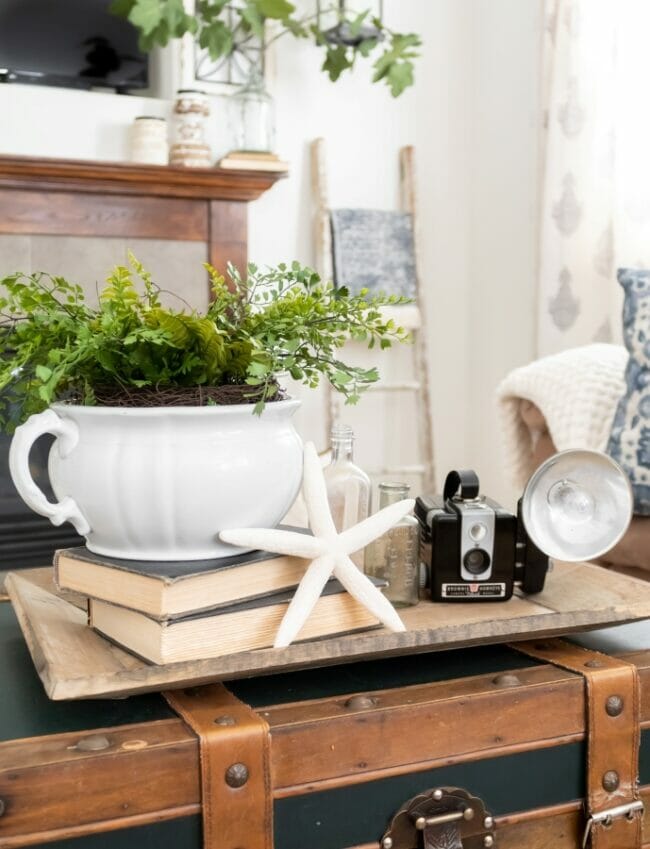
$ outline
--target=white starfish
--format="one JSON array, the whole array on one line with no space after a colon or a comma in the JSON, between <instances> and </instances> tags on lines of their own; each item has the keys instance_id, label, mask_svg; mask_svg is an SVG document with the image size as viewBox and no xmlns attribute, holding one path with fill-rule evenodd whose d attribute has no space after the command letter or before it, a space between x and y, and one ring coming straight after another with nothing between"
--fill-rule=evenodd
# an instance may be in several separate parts
<instances>
[{"instance_id":1,"label":"white starfish","mask_svg":"<svg viewBox=\"0 0 650 849\"><path fill-rule=\"evenodd\" d=\"M331 515L322 468L314 444L306 443L304 449L303 495L313 536L289 531L251 528L222 531L219 535L222 540L233 545L265 550L312 560L299 585L280 625L274 644L275 648L288 646L297 636L308 618L331 575L335 576L350 594L369 610L391 631L404 631L405 627L393 606L373 583L354 564L349 555L361 549L388 531L414 507L414 499L408 499L390 505L345 531L338 533Z\"/></svg>"}]
</instances>

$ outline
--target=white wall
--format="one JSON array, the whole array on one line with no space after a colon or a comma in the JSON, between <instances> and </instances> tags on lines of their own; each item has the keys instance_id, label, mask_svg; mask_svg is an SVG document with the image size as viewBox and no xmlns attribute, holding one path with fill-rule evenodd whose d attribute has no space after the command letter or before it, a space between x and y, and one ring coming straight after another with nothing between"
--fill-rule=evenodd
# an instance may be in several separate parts
<instances>
[{"instance_id":1,"label":"white wall","mask_svg":"<svg viewBox=\"0 0 650 849\"><path fill-rule=\"evenodd\" d=\"M144 114L166 117L168 105L165 101L142 97L44 87L7 84L0 86L0 153L61 158L92 159L110 161L125 161L128 157L130 126L136 116Z\"/></svg>"},{"instance_id":2,"label":"white wall","mask_svg":"<svg viewBox=\"0 0 650 849\"><path fill-rule=\"evenodd\" d=\"M469 306L472 256L471 231L472 156L471 125L473 105L471 47L473 11L473 1L449 2L426 3L427 13L422 23L423 53L418 67L416 148L418 164L419 233L428 330L429 356L431 367L435 460L439 488L444 482L444 475L452 468L469 468L468 449L469 442L468 399L471 379L468 343L471 331Z\"/></svg>"},{"instance_id":3,"label":"white wall","mask_svg":"<svg viewBox=\"0 0 650 849\"><path fill-rule=\"evenodd\" d=\"M271 79L278 107L278 149L292 161L292 177L251 207L251 257L263 263L294 257L311 262L311 199L308 140L322 134L328 140L331 205L392 207L398 203L397 151L402 144L416 144L422 267L426 301L434 415L434 432L438 483L450 467L476 467L486 492L512 506L517 495L502 474L501 450L494 398L495 388L509 370L535 357L536 231L538 175L539 53L542 0L403 0L385 4L395 27L420 32L425 46L417 67L416 88L395 101L378 86L369 86L366 67L333 86L318 71L314 48L304 45L277 52ZM305 428L316 437L320 407L312 394L303 420Z\"/></svg>"},{"instance_id":4,"label":"white wall","mask_svg":"<svg viewBox=\"0 0 650 849\"><path fill-rule=\"evenodd\" d=\"M329 202L334 207L352 207L397 208L399 201L398 151L401 146L415 143L418 112L416 91L411 89L395 100L383 86L370 84L371 67L363 63L334 84L320 71L322 52L309 43L288 43L283 39L277 42L271 58L268 79L277 106L277 150L292 163L290 180L283 181L251 207L249 218L251 259L263 265L294 258L310 265L315 263L313 232L314 204L310 163L310 141L321 136L326 139ZM314 440L320 450L329 444L325 426L325 392L305 390L294 385L290 391L302 397L304 404L297 421L304 435ZM375 411L383 416L384 410L364 397L358 410L344 415L355 428L359 439L359 458L367 467L382 449L376 428L372 428L368 419ZM395 27L418 30L421 4L415 0L388 3ZM372 361L378 357L380 370L386 358L373 352Z\"/></svg>"},{"instance_id":5,"label":"white wall","mask_svg":"<svg viewBox=\"0 0 650 849\"><path fill-rule=\"evenodd\" d=\"M502 460L494 401L494 388L510 370L535 358L536 344L537 255L536 250L538 199L540 51L542 20L542 0L470 0L473 9L472 52L474 66L471 126L472 147L470 313L469 363L468 454L492 496L512 505L517 495L501 474Z\"/></svg>"},{"instance_id":6,"label":"white wall","mask_svg":"<svg viewBox=\"0 0 650 849\"><path fill-rule=\"evenodd\" d=\"M476 466L486 491L508 502L513 495L501 476L493 398L494 388L505 372L533 356L537 147L538 44L541 0L386 0L388 20L396 28L420 32L425 44L416 72L417 86L395 101L381 86L369 85L369 68L361 64L350 77L332 85L319 70L319 54L311 45L282 39L272 59L269 83L277 103L277 150L291 162L291 176L249 207L250 259L270 264L289 258L313 262L312 217L308 145L313 137L325 135L329 150L330 199L333 206L396 207L398 191L397 155L400 145L416 144L423 274L425 284L433 394L436 458L440 478L452 466ZM169 104L166 100L8 85L0 87L0 153L125 160L128 149L128 128L136 114L168 115ZM306 434L322 441L320 398L311 395L302 421ZM213 121L223 135L224 112L216 100Z\"/></svg>"}]
</instances>

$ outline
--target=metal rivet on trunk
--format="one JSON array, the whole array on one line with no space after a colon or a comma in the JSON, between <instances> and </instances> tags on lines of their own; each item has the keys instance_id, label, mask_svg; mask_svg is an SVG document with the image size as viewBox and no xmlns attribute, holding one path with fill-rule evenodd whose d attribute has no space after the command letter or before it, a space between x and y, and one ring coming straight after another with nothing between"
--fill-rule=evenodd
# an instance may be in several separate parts
<instances>
[{"instance_id":1,"label":"metal rivet on trunk","mask_svg":"<svg viewBox=\"0 0 650 849\"><path fill-rule=\"evenodd\" d=\"M483 845L488 849L489 849L494 846L494 838L490 835L486 835L483 841Z\"/></svg>"},{"instance_id":2,"label":"metal rivet on trunk","mask_svg":"<svg viewBox=\"0 0 650 849\"><path fill-rule=\"evenodd\" d=\"M248 781L249 775L249 771L245 764L241 763L234 763L226 770L225 777L226 782L230 787L237 788L241 787Z\"/></svg>"},{"instance_id":3,"label":"metal rivet on trunk","mask_svg":"<svg viewBox=\"0 0 650 849\"><path fill-rule=\"evenodd\" d=\"M516 674L510 673L506 673L496 676L492 681L492 683L499 688L510 688L520 686L522 683L520 679Z\"/></svg>"},{"instance_id":4,"label":"metal rivet on trunk","mask_svg":"<svg viewBox=\"0 0 650 849\"><path fill-rule=\"evenodd\" d=\"M622 713L624 706L624 701L619 695L614 695L607 698L605 707L607 714L612 717L617 717Z\"/></svg>"},{"instance_id":5,"label":"metal rivet on trunk","mask_svg":"<svg viewBox=\"0 0 650 849\"><path fill-rule=\"evenodd\" d=\"M437 801L441 800L443 796L443 791L439 789L436 789L433 794L433 798Z\"/></svg>"},{"instance_id":6,"label":"metal rivet on trunk","mask_svg":"<svg viewBox=\"0 0 650 849\"><path fill-rule=\"evenodd\" d=\"M347 709L353 710L360 709L368 709L374 707L377 703L379 699L364 695L357 695L351 697L345 701L344 706Z\"/></svg>"},{"instance_id":7,"label":"metal rivet on trunk","mask_svg":"<svg viewBox=\"0 0 650 849\"><path fill-rule=\"evenodd\" d=\"M111 747L110 739L103 735L91 735L78 741L75 747L77 750L87 752L101 751Z\"/></svg>"},{"instance_id":8,"label":"metal rivet on trunk","mask_svg":"<svg viewBox=\"0 0 650 849\"><path fill-rule=\"evenodd\" d=\"M620 780L618 773L614 770L608 770L603 776L602 785L605 790L610 793L615 791L619 788Z\"/></svg>"},{"instance_id":9,"label":"metal rivet on trunk","mask_svg":"<svg viewBox=\"0 0 650 849\"><path fill-rule=\"evenodd\" d=\"M121 748L128 751L135 750L140 750L148 747L148 743L143 740L134 739L136 740L129 740L122 743Z\"/></svg>"},{"instance_id":10,"label":"metal rivet on trunk","mask_svg":"<svg viewBox=\"0 0 650 849\"><path fill-rule=\"evenodd\" d=\"M494 824L494 819L490 816L486 816L483 823L484 828L489 830L493 828Z\"/></svg>"},{"instance_id":11,"label":"metal rivet on trunk","mask_svg":"<svg viewBox=\"0 0 650 849\"><path fill-rule=\"evenodd\" d=\"M214 720L214 724L221 726L235 726L236 722L235 718L229 715L221 715Z\"/></svg>"},{"instance_id":12,"label":"metal rivet on trunk","mask_svg":"<svg viewBox=\"0 0 650 849\"><path fill-rule=\"evenodd\" d=\"M393 840L389 837L385 837L382 842L382 845L383 849L392 849L393 845Z\"/></svg>"}]
</instances>

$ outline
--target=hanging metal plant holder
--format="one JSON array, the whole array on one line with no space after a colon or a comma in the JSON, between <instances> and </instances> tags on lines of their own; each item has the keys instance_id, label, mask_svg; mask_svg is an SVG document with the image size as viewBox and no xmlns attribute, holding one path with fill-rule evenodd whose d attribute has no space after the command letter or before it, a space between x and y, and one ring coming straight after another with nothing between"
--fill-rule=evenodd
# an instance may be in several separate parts
<instances>
[{"instance_id":1,"label":"hanging metal plant holder","mask_svg":"<svg viewBox=\"0 0 650 849\"><path fill-rule=\"evenodd\" d=\"M328 43L350 47L356 47L364 41L371 39L382 41L384 37L383 33L372 23L363 23L360 28L352 28L350 22L346 21L347 9L345 0L339 0L338 7L339 22L323 32L324 36ZM317 0L317 17L319 30L321 28L321 16L322 12L320 0ZM378 18L383 20L383 0L379 0Z\"/></svg>"}]
</instances>

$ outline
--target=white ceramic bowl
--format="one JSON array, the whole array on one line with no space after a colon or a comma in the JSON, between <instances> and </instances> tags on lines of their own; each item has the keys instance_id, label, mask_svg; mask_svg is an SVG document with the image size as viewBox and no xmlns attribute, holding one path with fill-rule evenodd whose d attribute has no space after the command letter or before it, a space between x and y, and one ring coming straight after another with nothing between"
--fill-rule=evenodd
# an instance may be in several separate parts
<instances>
[{"instance_id":1,"label":"white ceramic bowl","mask_svg":"<svg viewBox=\"0 0 650 849\"><path fill-rule=\"evenodd\" d=\"M10 470L19 494L32 509L59 525L68 519L84 537L91 552L119 558L151 560L192 560L231 555L239 551L217 539L221 530L242 527L274 527L288 510L299 491L302 475L302 444L291 420L301 401L287 400L268 403L261 417L253 414L251 405L197 407L115 408L56 404L43 413L33 416L15 432L10 451ZM49 455L49 475L58 503L49 502L33 480L29 468L29 451L35 439L46 432L58 437Z\"/></svg>"}]
</instances>

